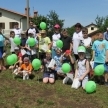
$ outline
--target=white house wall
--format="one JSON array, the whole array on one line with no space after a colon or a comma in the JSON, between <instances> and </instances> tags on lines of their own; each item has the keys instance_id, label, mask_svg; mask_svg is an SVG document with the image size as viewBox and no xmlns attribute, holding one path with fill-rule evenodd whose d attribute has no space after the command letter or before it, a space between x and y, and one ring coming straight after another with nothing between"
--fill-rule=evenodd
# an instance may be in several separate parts
<instances>
[{"instance_id":1,"label":"white house wall","mask_svg":"<svg viewBox=\"0 0 108 108\"><path fill-rule=\"evenodd\" d=\"M96 26L92 25L88 27L87 26L88 32L89 35L91 33L98 30L98 28ZM94 30L91 30L91 27L94 27Z\"/></svg>"},{"instance_id":2,"label":"white house wall","mask_svg":"<svg viewBox=\"0 0 108 108\"><path fill-rule=\"evenodd\" d=\"M22 28L22 22L20 23L20 20L22 16L9 12L2 10L0 10L1 14L2 12L2 17L0 17L0 23L3 23L1 22L5 23L5 27L4 32L8 32L11 31L10 27L9 22L18 22L19 23L19 27L21 23L21 30Z\"/></svg>"}]
</instances>

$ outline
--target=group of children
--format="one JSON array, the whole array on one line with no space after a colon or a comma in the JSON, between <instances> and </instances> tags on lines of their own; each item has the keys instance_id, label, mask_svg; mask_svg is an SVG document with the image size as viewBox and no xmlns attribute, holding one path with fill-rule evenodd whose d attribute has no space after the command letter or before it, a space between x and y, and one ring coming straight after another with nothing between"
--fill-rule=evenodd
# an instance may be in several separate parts
<instances>
[{"instance_id":1,"label":"group of children","mask_svg":"<svg viewBox=\"0 0 108 108\"><path fill-rule=\"evenodd\" d=\"M19 75L24 78L22 80L29 79L29 77L33 71L32 62L35 58L39 58L41 61L42 65L39 69L43 70L43 83L49 83L53 84L57 78L62 78L63 80L63 84L71 83L75 80L73 79L79 79L77 80L82 83L78 86L81 86L81 84L84 90L85 88L85 86L90 77L89 74L91 70L90 62L91 60L94 61L94 65L93 67L94 69L97 65L102 64L104 65L108 63L108 47L107 43L108 43L104 38L103 34L101 33L98 34L98 39L93 42L92 43L92 39L89 37L88 36L88 30L85 28L83 28L82 31L83 37L79 45L79 47L84 45L84 49L77 49L78 53L78 60L75 60L75 57L72 55L74 55L70 49L68 49L63 52L62 53L62 49L56 47L54 50L56 53L56 54L52 59L52 54L51 47L52 43L49 37L46 36L46 31L44 30L41 31L40 34L37 35L37 37L34 37L32 31L28 31L28 36L27 38L23 32L21 35L21 43L18 47L14 42L14 39L15 35L14 31L11 31L10 33L10 37L7 37L2 34L0 31L0 45L4 43L5 38L7 40L8 40L11 46L10 51L12 54L16 54L18 56L18 60L17 61L14 65L9 67L9 69L12 69L15 76L18 75ZM70 64L71 68L70 72L65 74L62 69L62 66L65 62L66 63ZM3 54L4 54L3 49L4 45L2 45L0 48L0 55L1 67L5 68L3 62L4 57ZM31 37L35 38L35 42L36 44L32 47L29 46L28 41L28 39ZM108 85L108 80L107 71L105 74L105 84ZM3 38L2 40L1 38L2 36Z\"/></svg>"}]
</instances>

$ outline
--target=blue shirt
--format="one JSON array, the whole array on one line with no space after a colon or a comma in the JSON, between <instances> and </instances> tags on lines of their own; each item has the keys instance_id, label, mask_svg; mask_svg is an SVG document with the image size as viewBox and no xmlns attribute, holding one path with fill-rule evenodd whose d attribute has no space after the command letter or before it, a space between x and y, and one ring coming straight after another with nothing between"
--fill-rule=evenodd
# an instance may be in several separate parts
<instances>
[{"instance_id":1,"label":"blue shirt","mask_svg":"<svg viewBox=\"0 0 108 108\"><path fill-rule=\"evenodd\" d=\"M56 70L60 69L62 66L61 60L61 56L56 55L54 58L56 65Z\"/></svg>"},{"instance_id":2,"label":"blue shirt","mask_svg":"<svg viewBox=\"0 0 108 108\"><path fill-rule=\"evenodd\" d=\"M0 47L3 47L4 45L4 41L5 41L4 37L0 34Z\"/></svg>"},{"instance_id":3,"label":"blue shirt","mask_svg":"<svg viewBox=\"0 0 108 108\"><path fill-rule=\"evenodd\" d=\"M101 40L96 40L93 44L92 48L95 52L94 62L99 63L105 63L106 51L107 49L108 51L108 42L105 40L99 41Z\"/></svg>"}]
</instances>

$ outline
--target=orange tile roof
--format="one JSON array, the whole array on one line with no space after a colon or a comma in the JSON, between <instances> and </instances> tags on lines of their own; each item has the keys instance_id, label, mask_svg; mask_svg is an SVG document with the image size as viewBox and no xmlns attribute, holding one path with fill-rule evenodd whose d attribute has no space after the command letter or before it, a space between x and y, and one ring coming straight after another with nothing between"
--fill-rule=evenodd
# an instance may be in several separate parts
<instances>
[{"instance_id":1,"label":"orange tile roof","mask_svg":"<svg viewBox=\"0 0 108 108\"><path fill-rule=\"evenodd\" d=\"M0 7L0 10L2 10L12 13L22 16L27 17L27 15L25 14L23 14L13 11L3 8ZM33 18L31 15L30 18Z\"/></svg>"}]
</instances>

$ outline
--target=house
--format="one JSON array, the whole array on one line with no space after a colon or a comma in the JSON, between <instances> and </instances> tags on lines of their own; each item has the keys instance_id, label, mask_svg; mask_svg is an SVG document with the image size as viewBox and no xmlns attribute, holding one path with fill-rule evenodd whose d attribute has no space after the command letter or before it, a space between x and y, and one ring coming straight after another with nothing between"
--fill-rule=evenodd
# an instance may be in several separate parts
<instances>
[{"instance_id":1,"label":"house","mask_svg":"<svg viewBox=\"0 0 108 108\"><path fill-rule=\"evenodd\" d=\"M0 8L0 28L4 29L3 30L3 33L7 35L8 33L9 35L9 33L14 27L14 23L17 22L19 23L19 26L24 32L27 28L27 8L25 8L25 13L23 14L9 10L8 9ZM36 17L38 12L34 12L34 15L29 17L29 19L33 19L31 18Z\"/></svg>"},{"instance_id":2,"label":"house","mask_svg":"<svg viewBox=\"0 0 108 108\"><path fill-rule=\"evenodd\" d=\"M85 26L88 30L88 34L93 40L97 38L97 34L99 31L99 30L96 24L92 23L90 24L86 26Z\"/></svg>"}]
</instances>

